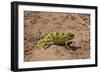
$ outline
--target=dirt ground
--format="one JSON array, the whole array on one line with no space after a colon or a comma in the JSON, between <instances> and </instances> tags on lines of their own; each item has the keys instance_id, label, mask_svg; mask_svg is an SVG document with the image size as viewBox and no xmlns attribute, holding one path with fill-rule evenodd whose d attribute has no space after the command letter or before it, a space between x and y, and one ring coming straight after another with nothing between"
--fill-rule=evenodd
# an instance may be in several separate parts
<instances>
[{"instance_id":1,"label":"dirt ground","mask_svg":"<svg viewBox=\"0 0 100 73\"><path fill-rule=\"evenodd\" d=\"M45 61L50 60L62 60L79 59L85 59L90 58L90 15L88 14L71 13L59 13L55 12L57 13L51 12L37 12L25 11L24 14L24 61L28 62L29 61L42 61L47 60ZM49 33L50 32L72 32L75 36L75 37L72 41L74 42L71 45L76 47L74 54L69 53L69 51L68 50L63 47L65 46L52 45L49 47L45 49L43 49L35 48L36 43L39 39L39 38L47 33Z\"/></svg>"}]
</instances>

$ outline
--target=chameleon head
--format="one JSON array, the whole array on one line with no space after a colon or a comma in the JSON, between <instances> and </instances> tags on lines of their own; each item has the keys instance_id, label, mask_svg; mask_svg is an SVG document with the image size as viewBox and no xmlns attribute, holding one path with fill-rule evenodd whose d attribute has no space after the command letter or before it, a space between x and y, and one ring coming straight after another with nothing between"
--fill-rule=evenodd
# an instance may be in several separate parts
<instances>
[{"instance_id":1,"label":"chameleon head","mask_svg":"<svg viewBox=\"0 0 100 73\"><path fill-rule=\"evenodd\" d=\"M68 40L70 40L74 38L76 36L72 33L70 31L67 35Z\"/></svg>"}]
</instances>

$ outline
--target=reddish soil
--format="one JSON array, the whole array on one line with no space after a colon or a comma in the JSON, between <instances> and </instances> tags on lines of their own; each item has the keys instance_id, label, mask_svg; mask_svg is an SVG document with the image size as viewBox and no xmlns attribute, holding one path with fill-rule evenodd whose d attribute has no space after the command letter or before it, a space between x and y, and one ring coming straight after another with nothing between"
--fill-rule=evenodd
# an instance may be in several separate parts
<instances>
[{"instance_id":1,"label":"reddish soil","mask_svg":"<svg viewBox=\"0 0 100 73\"><path fill-rule=\"evenodd\" d=\"M90 25L90 15L88 14L69 13L59 13L43 12L37 12L25 11L24 14L24 61L35 61L52 60L62 60L79 59L85 59L90 58L90 27L89 29ZM64 46L52 45L49 47L45 49L43 49L35 48L36 43L39 39L39 38L47 33L52 32L50 31L59 32L72 32L75 36L75 37L72 41L74 42L70 45L76 47L74 54L69 53L69 49L68 51Z\"/></svg>"}]
</instances>

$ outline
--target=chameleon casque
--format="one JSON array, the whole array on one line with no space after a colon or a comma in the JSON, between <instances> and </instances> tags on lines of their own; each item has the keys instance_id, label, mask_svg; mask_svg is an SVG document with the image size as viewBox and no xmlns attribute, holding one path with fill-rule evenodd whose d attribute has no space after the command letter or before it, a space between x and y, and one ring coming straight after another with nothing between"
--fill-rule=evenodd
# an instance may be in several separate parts
<instances>
[{"instance_id":1,"label":"chameleon casque","mask_svg":"<svg viewBox=\"0 0 100 73\"><path fill-rule=\"evenodd\" d=\"M37 42L36 46L39 48L44 49L48 47L53 44L58 45L62 46L60 45L62 45L66 47L66 49L67 49L71 52L69 53L73 53L73 51L70 47L69 44L73 42L71 41L75 36L73 33L69 32L51 32L49 33L44 36L42 37L44 38L39 39Z\"/></svg>"}]
</instances>

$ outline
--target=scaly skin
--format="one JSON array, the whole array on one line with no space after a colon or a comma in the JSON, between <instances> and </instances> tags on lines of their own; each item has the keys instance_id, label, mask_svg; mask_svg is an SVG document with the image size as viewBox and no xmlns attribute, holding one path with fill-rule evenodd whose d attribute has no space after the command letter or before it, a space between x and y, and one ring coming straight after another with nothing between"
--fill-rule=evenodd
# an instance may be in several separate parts
<instances>
[{"instance_id":1,"label":"scaly skin","mask_svg":"<svg viewBox=\"0 0 100 73\"><path fill-rule=\"evenodd\" d=\"M69 47L68 42L69 44L74 37L74 36L75 35L70 32L51 32L49 33L39 40L38 41L36 46L39 48L44 49L52 44L61 45L65 45L65 47L71 52L69 53L73 53L73 50Z\"/></svg>"}]
</instances>

